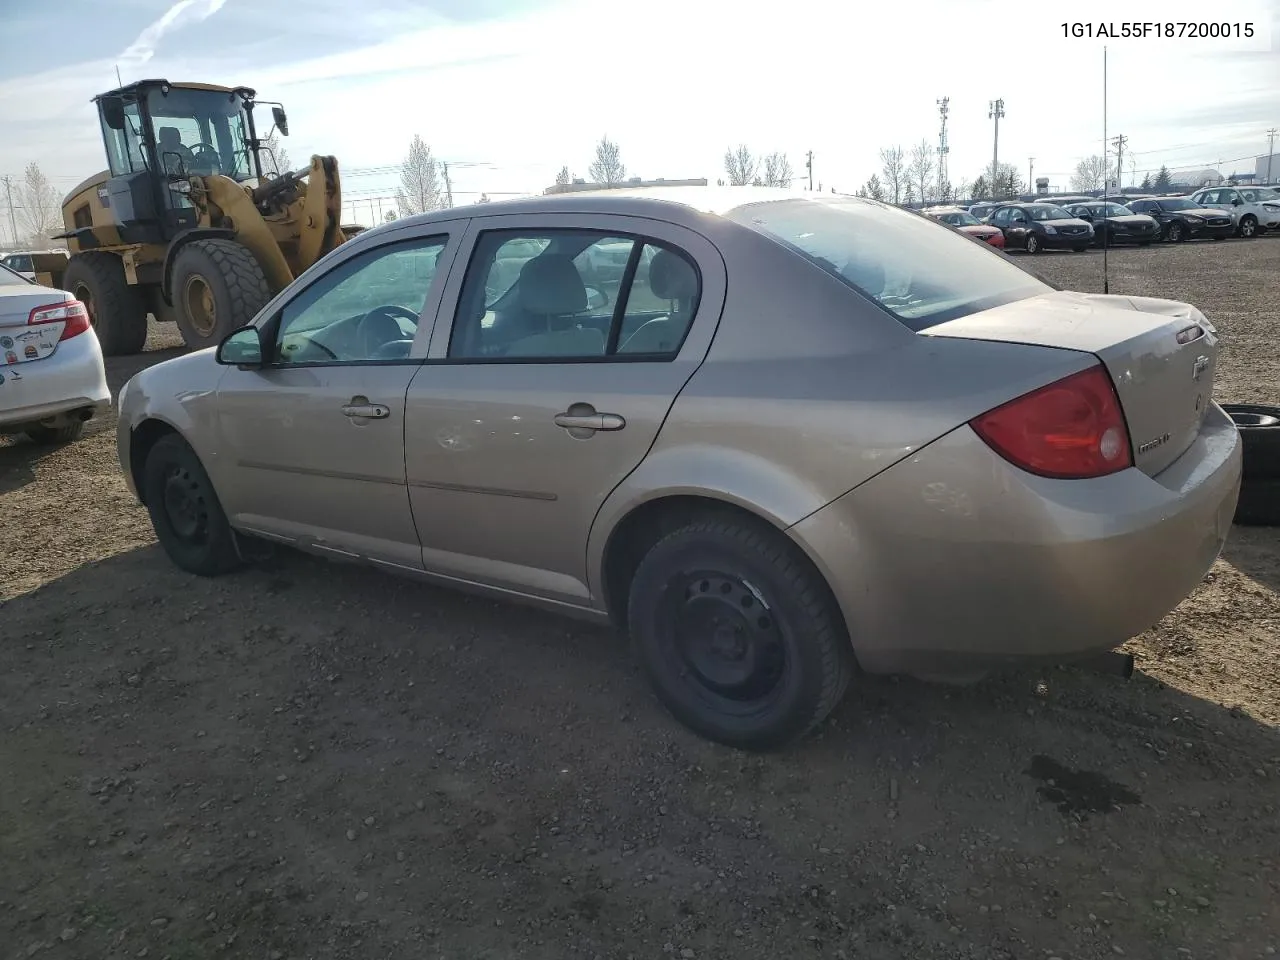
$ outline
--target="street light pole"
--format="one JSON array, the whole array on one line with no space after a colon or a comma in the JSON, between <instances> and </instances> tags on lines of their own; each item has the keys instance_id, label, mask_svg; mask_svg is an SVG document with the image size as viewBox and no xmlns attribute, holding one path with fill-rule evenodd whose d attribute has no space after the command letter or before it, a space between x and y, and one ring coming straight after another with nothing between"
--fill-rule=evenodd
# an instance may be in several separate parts
<instances>
[{"instance_id":1,"label":"street light pole","mask_svg":"<svg viewBox=\"0 0 1280 960\"><path fill-rule=\"evenodd\" d=\"M989 118L994 120L993 158L990 182L992 200L997 199L996 190L996 185L998 166L998 140L999 120L1005 116L1003 99L998 99L990 102L989 111Z\"/></svg>"}]
</instances>

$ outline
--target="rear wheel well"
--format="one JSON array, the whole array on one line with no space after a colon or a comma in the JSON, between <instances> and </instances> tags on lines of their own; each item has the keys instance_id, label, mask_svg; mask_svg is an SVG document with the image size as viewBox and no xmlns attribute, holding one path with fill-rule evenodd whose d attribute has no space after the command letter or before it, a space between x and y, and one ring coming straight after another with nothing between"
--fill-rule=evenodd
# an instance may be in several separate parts
<instances>
[{"instance_id":1,"label":"rear wheel well","mask_svg":"<svg viewBox=\"0 0 1280 960\"><path fill-rule=\"evenodd\" d=\"M172 434L178 435L178 431L169 424L157 419L146 419L132 429L130 447L130 473L140 502L145 504L144 493L143 473L148 455L156 443L165 436Z\"/></svg>"},{"instance_id":2,"label":"rear wheel well","mask_svg":"<svg viewBox=\"0 0 1280 960\"><path fill-rule=\"evenodd\" d=\"M630 585L642 559L652 546L672 531L695 519L724 518L768 529L778 535L785 536L778 526L746 508L710 497L691 495L677 495L652 500L637 507L622 520L609 537L602 565L606 607L611 621L616 628L625 632Z\"/></svg>"}]
</instances>

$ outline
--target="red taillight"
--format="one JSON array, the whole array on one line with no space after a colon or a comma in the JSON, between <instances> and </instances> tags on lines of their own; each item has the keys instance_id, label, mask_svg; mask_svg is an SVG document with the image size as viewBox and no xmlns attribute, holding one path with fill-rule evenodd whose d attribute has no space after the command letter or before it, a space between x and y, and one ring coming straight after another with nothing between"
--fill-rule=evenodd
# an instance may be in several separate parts
<instances>
[{"instance_id":1,"label":"red taillight","mask_svg":"<svg viewBox=\"0 0 1280 960\"><path fill-rule=\"evenodd\" d=\"M976 433L1002 457L1026 471L1050 478L1074 479L1100 477L1134 465L1127 426L1115 389L1104 366L1099 364L1017 398L969 421Z\"/></svg>"},{"instance_id":2,"label":"red taillight","mask_svg":"<svg viewBox=\"0 0 1280 960\"><path fill-rule=\"evenodd\" d=\"M90 319L85 305L80 300L70 300L38 307L32 310L28 319L29 326L58 322L63 322L64 326L58 341L65 341L90 329Z\"/></svg>"}]
</instances>

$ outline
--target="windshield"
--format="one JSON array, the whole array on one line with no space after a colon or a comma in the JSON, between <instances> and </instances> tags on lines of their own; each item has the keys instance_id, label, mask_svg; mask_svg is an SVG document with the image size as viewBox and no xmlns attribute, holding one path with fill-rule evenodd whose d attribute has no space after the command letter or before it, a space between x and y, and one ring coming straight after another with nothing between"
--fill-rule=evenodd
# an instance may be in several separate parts
<instances>
[{"instance_id":1,"label":"windshield","mask_svg":"<svg viewBox=\"0 0 1280 960\"><path fill-rule=\"evenodd\" d=\"M955 211L938 214L937 218L949 224L956 226L967 226L982 225L981 221L966 211Z\"/></svg>"},{"instance_id":2,"label":"windshield","mask_svg":"<svg viewBox=\"0 0 1280 960\"><path fill-rule=\"evenodd\" d=\"M220 91L171 88L167 96L157 88L148 94L148 102L157 141L157 151L161 168L172 174L184 169L189 174L222 174L239 181L256 177L247 151L248 121L240 97Z\"/></svg>"},{"instance_id":3,"label":"windshield","mask_svg":"<svg viewBox=\"0 0 1280 960\"><path fill-rule=\"evenodd\" d=\"M962 316L1049 292L1053 289L987 247L953 231L941 230L926 217L854 198L824 198L751 203L730 211L726 217L760 232L813 263L877 303L912 330L920 330Z\"/></svg>"},{"instance_id":4,"label":"windshield","mask_svg":"<svg viewBox=\"0 0 1280 960\"><path fill-rule=\"evenodd\" d=\"M1066 210L1055 205L1045 204L1040 204L1025 207L1032 220L1043 221L1069 219L1073 219L1073 215Z\"/></svg>"}]
</instances>

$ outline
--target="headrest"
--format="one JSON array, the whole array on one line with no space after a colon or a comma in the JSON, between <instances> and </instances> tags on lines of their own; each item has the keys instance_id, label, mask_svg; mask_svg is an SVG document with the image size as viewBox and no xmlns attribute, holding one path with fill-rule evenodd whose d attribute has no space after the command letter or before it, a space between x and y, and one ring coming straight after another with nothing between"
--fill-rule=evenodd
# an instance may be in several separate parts
<instances>
[{"instance_id":1,"label":"headrest","mask_svg":"<svg viewBox=\"0 0 1280 960\"><path fill-rule=\"evenodd\" d=\"M181 144L181 136L178 128L170 126L163 126L158 128L158 137L160 142L167 144Z\"/></svg>"},{"instance_id":2,"label":"headrest","mask_svg":"<svg viewBox=\"0 0 1280 960\"><path fill-rule=\"evenodd\" d=\"M561 254L542 253L526 262L521 269L519 280L519 299L524 310L537 315L552 316L578 313L587 307L586 288L578 271L571 258Z\"/></svg>"},{"instance_id":3,"label":"headrest","mask_svg":"<svg viewBox=\"0 0 1280 960\"><path fill-rule=\"evenodd\" d=\"M683 257L668 250L660 250L652 259L649 270L649 280L651 289L654 295L662 299L673 300L681 300L696 297L698 285L696 273L693 268Z\"/></svg>"}]
</instances>

